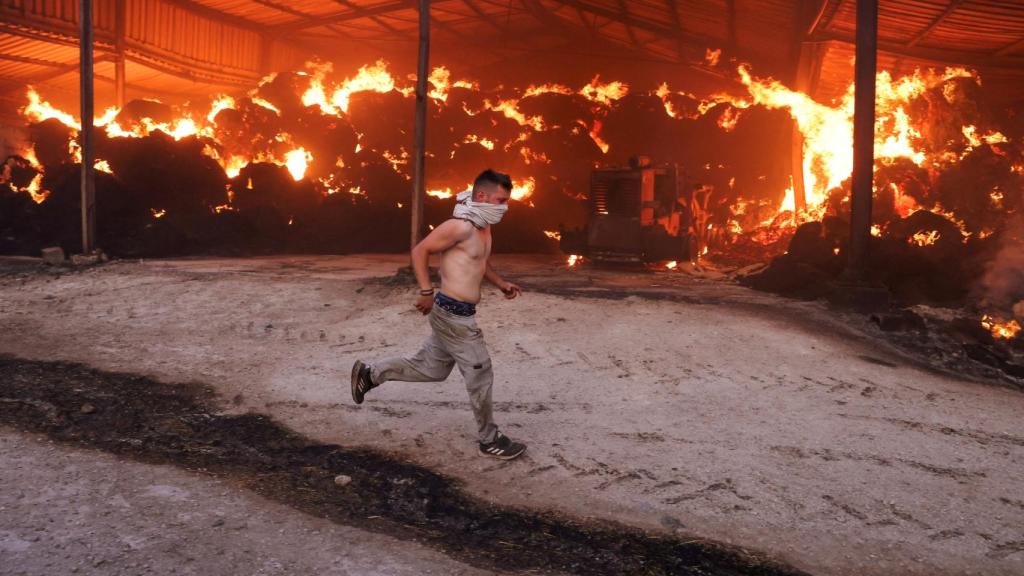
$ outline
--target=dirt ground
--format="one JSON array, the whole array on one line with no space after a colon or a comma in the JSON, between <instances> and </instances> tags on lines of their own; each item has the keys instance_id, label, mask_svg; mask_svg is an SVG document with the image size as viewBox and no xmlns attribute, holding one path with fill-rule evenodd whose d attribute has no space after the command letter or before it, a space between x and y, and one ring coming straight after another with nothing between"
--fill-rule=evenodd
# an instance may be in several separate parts
<instances>
[{"instance_id":1,"label":"dirt ground","mask_svg":"<svg viewBox=\"0 0 1024 576\"><path fill-rule=\"evenodd\" d=\"M429 329L411 305L412 288L389 280L404 260L400 255L118 262L82 271L9 273L0 278L0 352L41 360L72 360L102 369L144 374L169 382L198 382L214 386L231 412L265 412L300 433L326 442L369 447L420 463L462 481L467 491L485 500L561 512L580 518L611 519L651 530L709 538L759 550L814 574L1024 574L1024 395L1016 390L939 373L891 349L863 326L816 303L788 301L719 281L697 280L681 274L565 269L553 258L499 256L497 268L527 289L521 300L505 301L495 290L487 293L478 318L492 352L496 374L496 417L506 433L531 445L523 460L500 464L475 456L472 418L457 373L442 385L391 383L371 392L363 406L353 406L347 390L352 361L414 351Z\"/></svg>"},{"instance_id":2,"label":"dirt ground","mask_svg":"<svg viewBox=\"0 0 1024 576\"><path fill-rule=\"evenodd\" d=\"M0 494L0 573L15 575L72 574L245 574L418 575L426 573L476 575L493 573L470 568L426 547L309 516L283 505L268 501L215 478L198 476L172 467L129 462L107 454L74 449L0 428L0 482L5 488Z\"/></svg>"}]
</instances>

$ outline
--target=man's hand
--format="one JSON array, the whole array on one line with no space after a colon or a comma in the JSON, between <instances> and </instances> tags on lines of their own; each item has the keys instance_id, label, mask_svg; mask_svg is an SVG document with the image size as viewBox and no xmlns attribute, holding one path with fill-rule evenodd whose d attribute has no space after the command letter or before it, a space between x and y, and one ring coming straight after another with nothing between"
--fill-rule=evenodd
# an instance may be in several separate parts
<instances>
[{"instance_id":1,"label":"man's hand","mask_svg":"<svg viewBox=\"0 0 1024 576\"><path fill-rule=\"evenodd\" d=\"M419 295L416 300L415 304L415 308L420 311L424 315L429 314L432 308L434 299L433 295Z\"/></svg>"},{"instance_id":2,"label":"man's hand","mask_svg":"<svg viewBox=\"0 0 1024 576\"><path fill-rule=\"evenodd\" d=\"M506 299L513 299L520 295L521 295L522 291L521 287L513 283L507 282L504 286L500 288L504 295Z\"/></svg>"}]
</instances>

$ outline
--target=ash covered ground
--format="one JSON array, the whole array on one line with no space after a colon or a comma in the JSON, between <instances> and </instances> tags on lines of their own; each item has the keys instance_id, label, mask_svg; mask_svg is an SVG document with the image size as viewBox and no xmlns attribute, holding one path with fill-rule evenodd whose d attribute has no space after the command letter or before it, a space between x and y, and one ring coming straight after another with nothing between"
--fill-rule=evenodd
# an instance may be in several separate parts
<instances>
[{"instance_id":1,"label":"ash covered ground","mask_svg":"<svg viewBox=\"0 0 1024 576\"><path fill-rule=\"evenodd\" d=\"M405 261L400 255L118 262L84 270L58 271L6 263L0 276L0 352L29 361L69 361L100 370L206 386L218 418L265 415L305 438L411 463L439 473L480 506L505 505L603 527L635 543L632 528L683 543L698 538L740 547L808 572L826 574L1018 574L1024 571L1022 476L1024 469L1024 395L1005 378L979 371L954 372L895 346L863 316L830 311L822 303L787 300L730 284L675 274L565 269L554 257L497 256L497 268L527 289L522 299L506 301L488 292L478 318L495 361L497 420L507 434L531 444L526 457L508 464L476 456L472 420L458 375L439 385L387 383L357 408L348 397L348 373L353 360L414 351L428 329L411 306L411 289L393 274ZM6 498L35 493L37 508L68 506L44 495L55 482L79 487L80 498L91 501L102 484L90 481L100 467L121 486L142 465L105 455L91 464L54 470L52 460L72 461L91 447L144 459L156 456L110 448L111 436L53 431L55 397L5 412L5 423L36 432L4 431L3 460L32 472L8 475ZM40 544L26 533L39 517L3 515L3 556L22 559ZM250 483L228 483L225 487L191 492L209 508L261 506L245 487L275 498ZM55 456L30 456L47 448L34 434L41 431L67 443ZM431 553L407 548L415 537L406 532L395 546L397 562ZM171 482L202 482L183 456ZM66 416L78 424L108 408L99 394L92 408ZM321 520L275 508L291 522L308 527ZM458 559L480 566L443 543L431 542ZM117 514L88 520L100 527L117 521ZM85 549L69 549L70 561L85 562ZM88 572L115 573L92 559ZM5 374L5 398L18 386ZM101 535L78 533L84 542L100 542ZM429 556L432 567L446 566L447 559ZM155 460L176 465L166 454Z\"/></svg>"}]
</instances>

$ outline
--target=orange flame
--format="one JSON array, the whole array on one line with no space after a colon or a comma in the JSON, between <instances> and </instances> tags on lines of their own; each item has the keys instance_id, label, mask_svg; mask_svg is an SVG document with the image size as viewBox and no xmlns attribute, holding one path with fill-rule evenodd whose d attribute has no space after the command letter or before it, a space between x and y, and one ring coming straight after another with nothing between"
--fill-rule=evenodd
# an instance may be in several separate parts
<instances>
[{"instance_id":1,"label":"orange flame","mask_svg":"<svg viewBox=\"0 0 1024 576\"><path fill-rule=\"evenodd\" d=\"M22 109L22 113L28 117L32 122L41 122L51 118L55 118L67 126L75 129L76 131L81 129L81 125L75 117L54 107L47 102L43 100L40 96L33 88L29 87L27 93L29 103Z\"/></svg>"},{"instance_id":2,"label":"orange flame","mask_svg":"<svg viewBox=\"0 0 1024 576\"><path fill-rule=\"evenodd\" d=\"M908 243L919 246L924 246L933 245L940 237L940 232L933 230L931 231L920 231L914 234L908 239Z\"/></svg>"},{"instance_id":3,"label":"orange flame","mask_svg":"<svg viewBox=\"0 0 1024 576\"><path fill-rule=\"evenodd\" d=\"M348 112L350 97L353 93L364 91L373 91L381 93L389 92L395 89L395 83L394 79L387 69L387 63L383 60L379 60L372 66L362 66L354 78L345 80L334 92L331 99L332 104L343 111Z\"/></svg>"},{"instance_id":4,"label":"orange flame","mask_svg":"<svg viewBox=\"0 0 1024 576\"><path fill-rule=\"evenodd\" d=\"M1012 320L1001 322L988 315L984 315L981 320L981 324L985 329L989 330L993 337L999 339L1011 339L1015 338L1022 328L1016 320Z\"/></svg>"},{"instance_id":5,"label":"orange flame","mask_svg":"<svg viewBox=\"0 0 1024 576\"><path fill-rule=\"evenodd\" d=\"M516 186L514 184L511 194L511 199L520 202L527 200L533 193L535 188L535 182L533 177L527 177L520 185Z\"/></svg>"},{"instance_id":6,"label":"orange flame","mask_svg":"<svg viewBox=\"0 0 1024 576\"><path fill-rule=\"evenodd\" d=\"M442 189L426 190L426 194L440 199L445 199L450 198L454 195L450 187Z\"/></svg>"},{"instance_id":7,"label":"orange flame","mask_svg":"<svg viewBox=\"0 0 1024 576\"><path fill-rule=\"evenodd\" d=\"M580 90L579 94L594 102L610 106L612 102L622 98L627 94L629 89L627 84L617 81L602 84L599 80L599 76L595 76L591 82Z\"/></svg>"},{"instance_id":8,"label":"orange flame","mask_svg":"<svg viewBox=\"0 0 1024 576\"><path fill-rule=\"evenodd\" d=\"M285 165L295 181L299 181L304 177L307 170L309 162L313 159L312 154L301 147L290 151L285 154Z\"/></svg>"}]
</instances>

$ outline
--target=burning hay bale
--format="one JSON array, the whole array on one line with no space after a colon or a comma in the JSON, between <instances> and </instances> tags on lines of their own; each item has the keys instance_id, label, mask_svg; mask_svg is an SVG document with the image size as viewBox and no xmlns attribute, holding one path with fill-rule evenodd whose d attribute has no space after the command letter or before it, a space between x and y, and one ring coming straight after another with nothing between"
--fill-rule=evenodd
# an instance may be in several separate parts
<instances>
[{"instance_id":1,"label":"burning hay bale","mask_svg":"<svg viewBox=\"0 0 1024 576\"><path fill-rule=\"evenodd\" d=\"M684 166L695 242L703 256L742 265L778 257L753 283L788 293L817 294L835 277L845 255L847 209L852 99L827 106L741 66L736 72L747 93L696 95L669 85L631 86L597 77L581 87L556 84L485 87L435 67L429 78L426 225L435 225L450 215L452 199L482 167L493 166L514 175L513 208L495 248L523 251L551 250L553 230L582 224L593 167L616 164L637 153ZM270 75L245 95L217 95L208 104L183 108L141 99L97 118L98 226L106 250L115 255L296 250L320 252L406 249L411 183L412 85L379 60L343 77L326 62L309 62L304 69ZM1019 209L1024 160L1019 144L996 130L997 118L983 108L978 77L964 69L923 71L895 79L884 73L878 75L880 111L877 140L876 273L906 300L962 298L972 276L993 252L981 240L999 230L1005 214ZM32 147L23 154L36 174L35 206L7 197L11 210L26 217L5 220L5 249L29 253L51 242L73 249L77 232L75 171L78 123L31 91L25 108ZM793 123L800 131L804 154L804 199L790 178ZM7 191L25 191L22 177ZM915 283L938 287L914 292Z\"/></svg>"}]
</instances>

